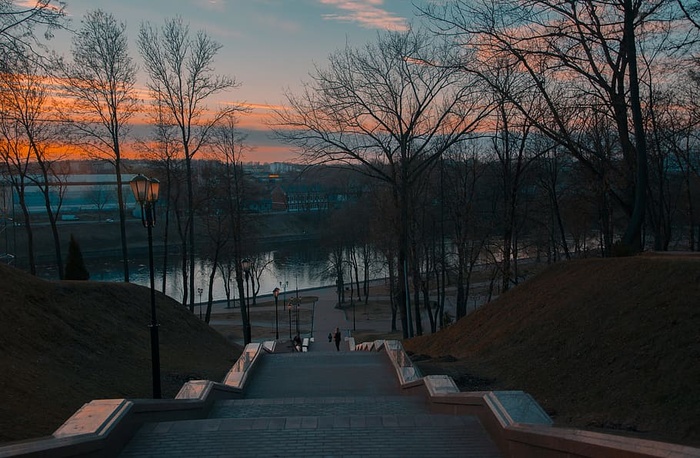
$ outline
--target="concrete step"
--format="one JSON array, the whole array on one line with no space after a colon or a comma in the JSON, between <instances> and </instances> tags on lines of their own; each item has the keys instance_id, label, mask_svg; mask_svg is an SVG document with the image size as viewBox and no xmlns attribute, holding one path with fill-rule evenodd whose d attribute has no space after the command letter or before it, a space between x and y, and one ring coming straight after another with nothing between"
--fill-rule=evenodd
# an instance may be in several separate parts
<instances>
[{"instance_id":1,"label":"concrete step","mask_svg":"<svg viewBox=\"0 0 700 458\"><path fill-rule=\"evenodd\" d=\"M226 400L216 402L209 415L209 419L218 418L240 418L306 416L329 416L358 415L362 416L385 415L415 415L428 413L423 397L394 395L371 397L367 396L347 397L324 397Z\"/></svg>"},{"instance_id":2,"label":"concrete step","mask_svg":"<svg viewBox=\"0 0 700 458\"><path fill-rule=\"evenodd\" d=\"M398 381L387 355L383 353L363 352L310 353L290 353L265 355L256 365L245 393L246 398L275 398L347 396L369 396L396 395L398 387Z\"/></svg>"},{"instance_id":3,"label":"concrete step","mask_svg":"<svg viewBox=\"0 0 700 458\"><path fill-rule=\"evenodd\" d=\"M124 458L187 456L208 457L213 456L318 457L352 456L373 457L473 457L488 458L501 456L476 417L422 414L412 415L389 415L294 416L270 418L229 418L157 423L144 425L120 456Z\"/></svg>"}]
</instances>

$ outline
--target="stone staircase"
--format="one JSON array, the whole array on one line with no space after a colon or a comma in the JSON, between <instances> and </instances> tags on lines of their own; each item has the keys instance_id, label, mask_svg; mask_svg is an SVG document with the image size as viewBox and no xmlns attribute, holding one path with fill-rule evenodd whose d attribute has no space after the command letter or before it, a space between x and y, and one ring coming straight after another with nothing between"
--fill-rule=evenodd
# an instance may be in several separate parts
<instances>
[{"instance_id":1,"label":"stone staircase","mask_svg":"<svg viewBox=\"0 0 700 458\"><path fill-rule=\"evenodd\" d=\"M360 456L367 457L478 457L621 458L700 458L700 448L553 426L550 418L530 395L521 391L460 392L452 379L443 375L421 376L397 340L381 340L357 344L349 337L346 348L352 351L290 353L276 354L276 342L249 343L223 381L195 380L186 383L174 399L102 399L88 402L57 429L51 436L0 446L0 458L193 457Z\"/></svg>"},{"instance_id":2,"label":"stone staircase","mask_svg":"<svg viewBox=\"0 0 700 458\"><path fill-rule=\"evenodd\" d=\"M121 453L120 457L221 456L291 456L295 457L332 456L424 457L428 456L491 457L501 456L476 416L431 414L423 394L402 395L386 353L342 352L338 353L294 353L265 355L256 369L243 399L223 400L215 402L206 419L152 423L145 425Z\"/></svg>"}]
</instances>

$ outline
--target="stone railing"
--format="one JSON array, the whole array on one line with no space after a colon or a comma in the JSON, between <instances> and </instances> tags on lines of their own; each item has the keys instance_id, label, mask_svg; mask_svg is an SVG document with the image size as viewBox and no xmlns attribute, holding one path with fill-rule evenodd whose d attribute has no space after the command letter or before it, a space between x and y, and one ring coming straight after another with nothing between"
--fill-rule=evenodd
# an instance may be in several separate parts
<instances>
[{"instance_id":1,"label":"stone railing","mask_svg":"<svg viewBox=\"0 0 700 458\"><path fill-rule=\"evenodd\" d=\"M251 373L263 353L274 351L274 342L261 344L257 343L248 344L222 383L203 380L190 381L183 385L175 399L163 400L140 399L132 400L122 399L94 400L84 405L55 431L52 436L0 446L0 458L11 457L116 457L142 424L149 422L171 421L206 418L214 402L218 400L241 397Z\"/></svg>"},{"instance_id":2,"label":"stone railing","mask_svg":"<svg viewBox=\"0 0 700 458\"><path fill-rule=\"evenodd\" d=\"M580 430L555 427L551 419L530 395L521 391L460 392L452 378L444 375L421 376L419 371L413 364L399 341L386 340L363 343L350 347L355 351L385 351L395 370L402 390L424 390L431 412L458 415L476 415L504 455L513 458L537 458L545 456L549 458L589 457L594 458L659 458L663 457L686 458L700 458L700 449L673 444Z\"/></svg>"}]
</instances>

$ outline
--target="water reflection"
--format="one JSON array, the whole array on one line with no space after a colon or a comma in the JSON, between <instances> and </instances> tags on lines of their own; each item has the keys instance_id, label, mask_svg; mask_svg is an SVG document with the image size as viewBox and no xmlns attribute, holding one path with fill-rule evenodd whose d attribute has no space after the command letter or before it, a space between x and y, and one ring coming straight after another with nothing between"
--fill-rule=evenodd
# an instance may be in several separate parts
<instances>
[{"instance_id":1,"label":"water reflection","mask_svg":"<svg viewBox=\"0 0 700 458\"><path fill-rule=\"evenodd\" d=\"M297 290L334 285L335 281L331 267L329 250L316 244L298 243L276 247L272 250L256 254L258 264L268 264L260 277L260 287L258 295L269 295L275 287L280 287L282 294L290 294ZM85 259L92 280L103 281L123 281L122 265L120 259ZM179 265L180 257L170 254L166 282L166 294L181 302L183 293L182 276ZM195 276L195 301L199 302L198 287L203 289L202 300L206 301L208 296L208 283L212 264L206 259L196 259ZM149 273L147 259L133 259L130 265L130 282L149 287ZM225 300L226 296L223 276L218 268L212 290L213 300ZM156 288L160 291L162 286L162 256L156 256L155 267ZM370 278L376 278L384 273L380 262L374 261ZM234 284L232 290L232 299L239 297L233 279Z\"/></svg>"}]
</instances>

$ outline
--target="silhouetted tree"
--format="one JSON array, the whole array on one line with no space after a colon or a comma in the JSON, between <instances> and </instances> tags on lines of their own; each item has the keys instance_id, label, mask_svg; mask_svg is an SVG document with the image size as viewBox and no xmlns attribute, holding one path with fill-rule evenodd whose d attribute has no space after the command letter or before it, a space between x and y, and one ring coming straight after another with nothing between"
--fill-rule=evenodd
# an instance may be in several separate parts
<instances>
[{"instance_id":1,"label":"silhouetted tree","mask_svg":"<svg viewBox=\"0 0 700 458\"><path fill-rule=\"evenodd\" d=\"M88 12L83 19L81 28L73 39L71 63L57 62L58 72L64 83L64 89L71 98L71 103L67 105L64 116L78 133L90 156L110 162L114 167L117 183L116 187L120 226L124 281L129 282L128 254L126 232L126 220L122 181L122 142L128 131L128 123L138 107L138 100L135 93L136 67L129 55L125 24L117 21L112 14L97 10Z\"/></svg>"},{"instance_id":2,"label":"silhouetted tree","mask_svg":"<svg viewBox=\"0 0 700 458\"><path fill-rule=\"evenodd\" d=\"M214 58L222 46L201 30L193 35L181 17L166 20L162 28L156 29L149 23L142 24L137 42L145 64L144 68L150 79L148 85L155 98L160 101L177 128L184 158L186 173L187 195L187 216L185 233L189 240L189 253L184 253L183 257L189 255L190 310L194 313L194 289L195 251L194 217L195 210L192 160L209 138L212 129L221 119L240 110L238 106L228 105L215 112L212 116L207 116L206 101L209 97L237 86L236 80L227 76L216 75L213 68Z\"/></svg>"},{"instance_id":3,"label":"silhouetted tree","mask_svg":"<svg viewBox=\"0 0 700 458\"><path fill-rule=\"evenodd\" d=\"M643 106L648 103L643 92L644 81L655 76L639 68L640 50L668 66L664 35L674 23L669 0L584 0L576 2L562 2L549 0L482 2L456 1L431 5L424 12L434 20L437 28L458 40L465 48L479 50L474 55L478 62L470 61L470 71L477 71L494 89L506 96L539 131L562 145L585 166L601 177L607 177L613 168L623 177L617 187L611 188L612 194L627 214L627 223L621 242L631 250L641 250L641 238L647 205L648 183L647 133L645 128ZM620 160L602 163L606 168L596 168L600 163L594 157L599 151L592 149L587 134L594 113L601 114L610 120L617 138L611 146ZM504 61L527 78L528 93L537 97L536 105L518 103L519 96L493 83L492 71Z\"/></svg>"},{"instance_id":4,"label":"silhouetted tree","mask_svg":"<svg viewBox=\"0 0 700 458\"><path fill-rule=\"evenodd\" d=\"M90 276L85 264L79 244L71 233L66 262L64 280L88 280Z\"/></svg>"},{"instance_id":5,"label":"silhouetted tree","mask_svg":"<svg viewBox=\"0 0 700 458\"><path fill-rule=\"evenodd\" d=\"M38 188L43 199L53 236L56 261L59 278L63 278L63 262L61 256L60 239L56 225L56 221L60 208L62 193L61 181L52 164L52 159L58 159L58 155L51 151L51 145L57 136L57 125L47 120L47 114L50 110L49 92L45 82L46 75L40 65L31 59L18 58L14 65L16 71L3 73L0 79L0 133L2 137L0 144L0 156L5 163L7 172L18 194L24 215L29 244L29 256L30 272L35 273L29 213L25 199L26 186L31 182ZM57 195L59 199L52 199L52 192L55 188L59 190Z\"/></svg>"},{"instance_id":6,"label":"silhouetted tree","mask_svg":"<svg viewBox=\"0 0 700 458\"><path fill-rule=\"evenodd\" d=\"M468 80L469 75L450 64L457 58L458 50L426 33L410 31L380 35L378 41L361 50L348 47L332 55L327 69L317 68L302 95L287 95L289 108L277 111L277 120L281 128L276 131L279 138L298 147L308 163L346 164L354 170L386 183L391 187L393 204L400 216L400 225L396 228L400 242L398 249L398 272L402 282L407 283L409 272L409 234L413 209L411 198L415 187L446 150L472 132L490 110L490 104L477 82ZM410 300L404 288L398 290L404 337L413 336Z\"/></svg>"},{"instance_id":7,"label":"silhouetted tree","mask_svg":"<svg viewBox=\"0 0 700 458\"><path fill-rule=\"evenodd\" d=\"M247 237L251 231L247 230L248 220L245 208L244 201L249 193L250 184L245 178L242 165L243 154L246 149L245 136L241 134L237 124L238 120L234 113L230 113L220 119L212 131L212 149L211 153L220 163L218 186L221 193L222 206L229 219L226 235L232 240L227 247L226 273L229 279L234 275L240 301L241 315L244 334L244 340L246 344L251 342L250 327L250 319L245 302L244 277L242 262L248 253L244 252L249 245Z\"/></svg>"},{"instance_id":8,"label":"silhouetted tree","mask_svg":"<svg viewBox=\"0 0 700 458\"><path fill-rule=\"evenodd\" d=\"M10 0L2 0L0 4L0 73L13 71L13 65L18 57L34 59L40 55L37 49L44 45L36 39L35 30L38 26L45 26L44 38L51 38L53 30L61 28L63 24L65 1L41 0L33 2L33 6L28 6L26 2Z\"/></svg>"}]
</instances>

